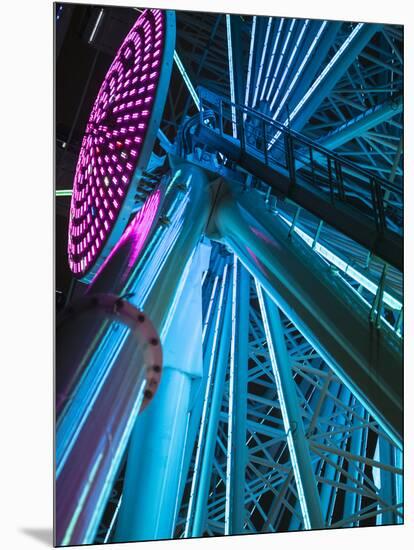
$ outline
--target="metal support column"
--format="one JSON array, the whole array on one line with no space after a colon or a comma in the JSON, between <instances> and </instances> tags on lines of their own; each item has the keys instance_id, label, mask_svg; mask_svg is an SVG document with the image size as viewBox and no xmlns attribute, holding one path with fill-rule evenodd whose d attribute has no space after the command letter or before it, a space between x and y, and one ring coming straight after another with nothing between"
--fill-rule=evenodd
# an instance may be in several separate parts
<instances>
[{"instance_id":1,"label":"metal support column","mask_svg":"<svg viewBox=\"0 0 414 550\"><path fill-rule=\"evenodd\" d=\"M182 469L192 387L202 376L202 308L201 285L202 272L208 268L209 252L203 244L197 248L182 292L163 344L164 356L164 370L159 390L150 406L138 419L132 435L128 455L123 494L115 536L115 542L134 540L151 540L173 538L176 504L181 476L186 474Z\"/></svg>"},{"instance_id":2,"label":"metal support column","mask_svg":"<svg viewBox=\"0 0 414 550\"><path fill-rule=\"evenodd\" d=\"M344 511L343 516L345 518L354 516L357 512L358 508L358 496L357 492L351 490L346 492L344 499ZM353 432L351 436L350 447L350 453L357 455L361 455L362 442L364 431L362 427ZM348 465L348 473L350 477L347 481L347 485L355 489L358 487L357 483L360 479L361 476L356 463L351 460ZM358 416L362 417L364 413L363 407L359 404L354 404L355 411ZM356 522L352 521L348 526L356 526ZM353 418L354 423L361 422L357 419Z\"/></svg>"},{"instance_id":3,"label":"metal support column","mask_svg":"<svg viewBox=\"0 0 414 550\"><path fill-rule=\"evenodd\" d=\"M228 438L226 483L225 534L239 534L244 532L245 511L245 481L247 456L246 437L247 403L247 378L249 351L249 315L250 275L235 256L233 266L232 315L232 327L230 361Z\"/></svg>"},{"instance_id":4,"label":"metal support column","mask_svg":"<svg viewBox=\"0 0 414 550\"><path fill-rule=\"evenodd\" d=\"M190 498L185 536L201 537L204 531L206 518L206 507L210 483L211 471L215 448L221 403L223 395L225 376L228 363L231 332L231 284L227 281L232 278L228 273L228 265L224 267L222 292L219 307L224 309L224 316L218 316L215 328L213 347L211 354L199 435L197 446L196 459Z\"/></svg>"},{"instance_id":5,"label":"metal support column","mask_svg":"<svg viewBox=\"0 0 414 550\"><path fill-rule=\"evenodd\" d=\"M292 372L283 332L279 311L277 307L268 296L264 294L258 282L256 282L257 293L261 310L270 358L275 378L290 455L305 529L322 529L324 525L318 492L311 461L308 442L305 435L301 412L298 402L295 383L293 379Z\"/></svg>"}]
</instances>

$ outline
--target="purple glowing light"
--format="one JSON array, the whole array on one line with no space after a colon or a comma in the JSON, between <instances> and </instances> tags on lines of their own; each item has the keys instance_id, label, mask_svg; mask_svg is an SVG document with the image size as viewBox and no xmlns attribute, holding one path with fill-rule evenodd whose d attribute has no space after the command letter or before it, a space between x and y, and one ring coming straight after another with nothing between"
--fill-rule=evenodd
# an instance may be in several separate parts
<instances>
[{"instance_id":1,"label":"purple glowing light","mask_svg":"<svg viewBox=\"0 0 414 550\"><path fill-rule=\"evenodd\" d=\"M158 189L149 196L141 208L129 224L127 228L109 255L99 269L92 281L92 285L97 281L109 264L113 264L119 261L122 263L122 273L121 284L128 280L128 276L143 248L152 227L157 214L161 200L161 191Z\"/></svg>"},{"instance_id":2,"label":"purple glowing light","mask_svg":"<svg viewBox=\"0 0 414 550\"><path fill-rule=\"evenodd\" d=\"M165 29L165 15L161 10L148 9L141 14L121 46L106 76L93 106L83 139L74 179L68 237L68 254L70 270L77 277L83 277L96 262L117 220L127 195L146 135L160 74L160 61L163 53Z\"/></svg>"}]
</instances>

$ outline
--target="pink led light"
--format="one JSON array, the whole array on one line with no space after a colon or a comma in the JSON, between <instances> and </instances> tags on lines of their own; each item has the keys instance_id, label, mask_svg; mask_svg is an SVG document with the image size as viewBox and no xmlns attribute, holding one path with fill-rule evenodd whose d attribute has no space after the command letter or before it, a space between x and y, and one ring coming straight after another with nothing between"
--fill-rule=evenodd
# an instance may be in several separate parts
<instances>
[{"instance_id":1,"label":"pink led light","mask_svg":"<svg viewBox=\"0 0 414 550\"><path fill-rule=\"evenodd\" d=\"M138 162L147 131L152 107L157 89L159 71L153 71L160 59L164 47L165 25L165 15L162 10L147 9L140 15L119 49L115 58L106 75L92 109L83 139L74 179L68 237L68 255L70 268L78 277L82 277L93 267L115 224L129 190L131 180ZM99 231L99 239L95 239L95 226ZM156 82L148 86L140 84L147 81ZM136 126L130 122L140 120ZM115 173L119 175L119 180L114 177ZM118 186L122 181L122 189Z\"/></svg>"},{"instance_id":2,"label":"pink led light","mask_svg":"<svg viewBox=\"0 0 414 550\"><path fill-rule=\"evenodd\" d=\"M108 263L122 250L127 253L127 266L123 273L123 280L127 279L129 274L142 250L152 227L159 208L161 196L160 190L156 190L149 197L130 223L120 239L94 277L98 278L101 272Z\"/></svg>"}]
</instances>

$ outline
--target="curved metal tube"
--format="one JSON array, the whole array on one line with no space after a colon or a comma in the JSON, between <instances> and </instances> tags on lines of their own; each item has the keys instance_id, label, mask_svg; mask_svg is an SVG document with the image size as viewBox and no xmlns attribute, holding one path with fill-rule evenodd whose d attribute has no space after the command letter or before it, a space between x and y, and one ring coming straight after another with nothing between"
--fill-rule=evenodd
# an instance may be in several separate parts
<instances>
[{"instance_id":1,"label":"curved metal tube","mask_svg":"<svg viewBox=\"0 0 414 550\"><path fill-rule=\"evenodd\" d=\"M127 439L141 404L145 385L136 380L137 366L145 372L148 366L141 350L129 333L129 329L100 315L83 323L71 323L64 334L59 334L57 356L57 436L56 440L57 544L92 544L94 539L114 477L120 464ZM163 339L173 316L187 276L195 248L205 228L211 209L211 197L209 183L203 170L184 162L175 168L174 176L167 188L163 208L154 207L159 224L140 240L142 225L134 220L93 280L84 299L89 303L97 292L110 292L128 308L137 308L147 314L158 333L157 344ZM66 416L66 424L60 419L69 408L72 413ZM127 392L129 398L119 397L117 390ZM71 479L76 491L66 490ZM65 484L59 478L67 471ZM70 406L60 410L61 402ZM151 213L151 224L156 220ZM113 376L120 384L114 383Z\"/></svg>"},{"instance_id":2,"label":"curved metal tube","mask_svg":"<svg viewBox=\"0 0 414 550\"><path fill-rule=\"evenodd\" d=\"M158 222L144 248L137 255L129 239L121 238L104 265L102 271L98 273L88 289L88 293L109 291L125 297L128 301L146 312L160 334L165 333L175 307L182 290L186 273L189 268L192 255L205 229L212 205L210 186L205 171L189 163L171 160L175 170L165 192L165 198L161 207L157 211ZM142 228L137 223L135 231L140 232ZM124 276L128 265L128 277Z\"/></svg>"},{"instance_id":3,"label":"curved metal tube","mask_svg":"<svg viewBox=\"0 0 414 550\"><path fill-rule=\"evenodd\" d=\"M148 318L134 307L111 295L95 295L83 298L71 307L57 325L58 343L57 349L56 402L56 542L60 545L84 544L93 543L105 505L120 465L132 427L139 412L151 398L160 381L162 357L158 336ZM103 361L94 361L94 341L103 332L105 336L100 345L107 352ZM111 342L121 336L123 346L115 350Z\"/></svg>"},{"instance_id":4,"label":"curved metal tube","mask_svg":"<svg viewBox=\"0 0 414 550\"><path fill-rule=\"evenodd\" d=\"M296 324L301 332L340 378L346 384L399 447L402 440L402 366L401 343L384 324L378 331L369 321L369 308L344 281L340 276L336 276L327 263L310 250L282 221L269 212L263 199L256 191L242 192L240 187L223 181L219 199L210 229L213 234L218 230L219 236L235 253L286 315Z\"/></svg>"}]
</instances>

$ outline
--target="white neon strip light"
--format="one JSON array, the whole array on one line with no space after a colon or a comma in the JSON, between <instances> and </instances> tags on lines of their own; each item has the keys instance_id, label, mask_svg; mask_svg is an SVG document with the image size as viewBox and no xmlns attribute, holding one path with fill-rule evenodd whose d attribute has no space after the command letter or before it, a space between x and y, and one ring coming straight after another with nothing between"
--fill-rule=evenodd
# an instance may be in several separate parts
<instances>
[{"instance_id":1,"label":"white neon strip light","mask_svg":"<svg viewBox=\"0 0 414 550\"><path fill-rule=\"evenodd\" d=\"M268 92L266 98L267 102L269 99L273 90L279 70L285 54L288 45L293 31L293 29L296 23L296 19L293 19L290 26L281 54L279 57L278 63L274 74L272 78L271 84Z\"/></svg>"},{"instance_id":2,"label":"white neon strip light","mask_svg":"<svg viewBox=\"0 0 414 550\"><path fill-rule=\"evenodd\" d=\"M273 117L274 120L276 120L279 114L291 92L303 70L317 43L327 24L327 21L323 21L323 22L319 30L307 52L293 79L292 80Z\"/></svg>"},{"instance_id":3,"label":"white neon strip light","mask_svg":"<svg viewBox=\"0 0 414 550\"><path fill-rule=\"evenodd\" d=\"M264 61L266 54L270 31L271 28L272 18L269 16L266 31L265 40L263 45L261 58L259 68L258 76L256 82L254 96L252 103L252 107L254 108L256 104L262 73L263 71Z\"/></svg>"},{"instance_id":4,"label":"white neon strip light","mask_svg":"<svg viewBox=\"0 0 414 550\"><path fill-rule=\"evenodd\" d=\"M103 341L92 358L89 368L85 370L78 385L78 394L79 402L85 406L75 408L66 406L59 424L58 429L62 440L68 441L62 453L57 452L56 478L58 478L66 462L69 455L72 450L83 427L100 393L102 388L111 372L120 350L128 336L130 329L123 327L118 332L117 337L119 345L113 344L110 331L104 338ZM95 362L101 363L101 368L96 371L95 366ZM108 348L113 351L108 353Z\"/></svg>"},{"instance_id":5,"label":"white neon strip light","mask_svg":"<svg viewBox=\"0 0 414 550\"><path fill-rule=\"evenodd\" d=\"M304 494L303 484L299 469L292 433L292 428L290 425L289 418L282 386L276 359L275 351L272 339L261 287L257 280L255 279L256 290L262 316L263 324L265 332L269 355L275 379L285 432L287 437L287 441L293 470L297 488L299 503L301 508L304 526L307 530L311 529L311 524L308 510Z\"/></svg>"},{"instance_id":6,"label":"white neon strip light","mask_svg":"<svg viewBox=\"0 0 414 550\"><path fill-rule=\"evenodd\" d=\"M235 383L234 370L235 372L235 353L236 331L237 305L238 266L238 261L235 254L233 257L233 270L232 293L232 311L231 324L232 328L231 337L230 355L229 380L229 396L228 419L227 457L226 458L226 483L225 506L225 524L224 522L225 535L230 534L230 520L231 506L230 501L232 460L233 438L233 415Z\"/></svg>"},{"instance_id":7,"label":"white neon strip light","mask_svg":"<svg viewBox=\"0 0 414 550\"><path fill-rule=\"evenodd\" d=\"M164 343L174 316L185 285L189 275L197 247L195 247L188 260L184 269L177 288L175 292L173 302L169 309L166 319L162 327L160 334L160 339L162 343Z\"/></svg>"},{"instance_id":8,"label":"white neon strip light","mask_svg":"<svg viewBox=\"0 0 414 550\"><path fill-rule=\"evenodd\" d=\"M373 282L343 260L333 253L327 248L319 243L314 246L315 251L339 269L361 285L367 290L376 296L378 285ZM402 304L386 292L384 292L383 301L392 309L398 311L402 308ZM294 231L303 239L305 243L312 247L315 239L299 228L295 226ZM279 213L280 218L291 227L292 222Z\"/></svg>"},{"instance_id":9,"label":"white neon strip light","mask_svg":"<svg viewBox=\"0 0 414 550\"><path fill-rule=\"evenodd\" d=\"M282 77L279 82L276 92L270 105L270 109L273 110L276 100L279 94L287 75L294 58L302 40L309 23L309 19L306 19L303 25L299 36L297 40L290 56L283 73Z\"/></svg>"},{"instance_id":10,"label":"white neon strip light","mask_svg":"<svg viewBox=\"0 0 414 550\"><path fill-rule=\"evenodd\" d=\"M199 112L200 110L200 101L193 85L192 84L190 79L187 73L177 52L178 51L174 51L174 60L176 64L191 95Z\"/></svg>"},{"instance_id":11,"label":"white neon strip light","mask_svg":"<svg viewBox=\"0 0 414 550\"><path fill-rule=\"evenodd\" d=\"M234 71L232 51L231 26L231 21L230 16L228 13L226 16L227 46L228 53L229 71L230 88L231 102L235 104L235 96L234 75ZM236 109L233 105L231 109L232 113L232 125L233 137L237 137L236 113Z\"/></svg>"},{"instance_id":12,"label":"white neon strip light","mask_svg":"<svg viewBox=\"0 0 414 550\"><path fill-rule=\"evenodd\" d=\"M202 275L201 286L202 288L203 286L208 273L208 269L204 271Z\"/></svg>"},{"instance_id":13,"label":"white neon strip light","mask_svg":"<svg viewBox=\"0 0 414 550\"><path fill-rule=\"evenodd\" d=\"M144 395L144 390L147 382L145 379L141 385L126 425L115 452L108 472L106 478L106 482L95 506L94 512L90 521L87 532L85 534L82 544L91 544L96 534L110 491L111 491L115 476L119 466L121 458L124 452L143 401Z\"/></svg>"},{"instance_id":14,"label":"white neon strip light","mask_svg":"<svg viewBox=\"0 0 414 550\"><path fill-rule=\"evenodd\" d=\"M245 97L245 105L248 106L249 93L250 83L252 70L252 66L254 49L254 43L255 39L256 27L257 17L255 16L253 17L252 28L250 46L249 53L248 70L247 77Z\"/></svg>"},{"instance_id":15,"label":"white neon strip light","mask_svg":"<svg viewBox=\"0 0 414 550\"><path fill-rule=\"evenodd\" d=\"M92 43L95 37L95 36L103 15L104 9L101 9L99 13L93 29L88 41L90 43Z\"/></svg>"},{"instance_id":16,"label":"white neon strip light","mask_svg":"<svg viewBox=\"0 0 414 550\"><path fill-rule=\"evenodd\" d=\"M287 118L283 124L286 128L295 117L303 106L328 73L336 63L346 49L364 25L363 23L359 23L353 30L334 56L311 86L292 112L289 118ZM278 131L268 145L268 150L272 147L276 140L280 137L282 131Z\"/></svg>"},{"instance_id":17,"label":"white neon strip light","mask_svg":"<svg viewBox=\"0 0 414 550\"><path fill-rule=\"evenodd\" d=\"M109 537L110 537L117 518L119 513L120 508L122 501L123 494L122 493L119 499L113 516L107 532L104 539L104 544L108 543Z\"/></svg>"},{"instance_id":18,"label":"white neon strip light","mask_svg":"<svg viewBox=\"0 0 414 550\"><path fill-rule=\"evenodd\" d=\"M226 288L228 264L224 266L216 320L214 328L214 333L212 347L209 364L202 414L201 418L199 435L197 443L197 448L195 460L194 471L192 481L187 515L185 528L184 537L188 539L193 510L200 463L204 437L206 426L206 419L210 393L212 390L212 385L213 369L215 361L219 330L223 307L224 292Z\"/></svg>"},{"instance_id":19,"label":"white neon strip light","mask_svg":"<svg viewBox=\"0 0 414 550\"><path fill-rule=\"evenodd\" d=\"M218 282L219 277L217 276L216 275L213 285L212 293L211 295L209 304L202 332L202 342L204 343L205 336L208 325L210 321L210 319L212 308L215 298L216 290Z\"/></svg>"},{"instance_id":20,"label":"white neon strip light","mask_svg":"<svg viewBox=\"0 0 414 550\"><path fill-rule=\"evenodd\" d=\"M77 506L66 531L63 539L61 545L65 546L70 544L70 539L76 526L76 523L81 513L90 489L98 471L98 469L103 458L103 451L98 456L86 482L79 498Z\"/></svg>"},{"instance_id":21,"label":"white neon strip light","mask_svg":"<svg viewBox=\"0 0 414 550\"><path fill-rule=\"evenodd\" d=\"M277 34L273 47L270 60L268 66L264 83L261 93L260 100L264 99L265 92L270 75L271 68L272 68L275 55L277 47L279 42L284 21L284 18L282 18L279 24L279 28L278 29ZM247 102L246 100L246 104L247 106Z\"/></svg>"}]
</instances>

